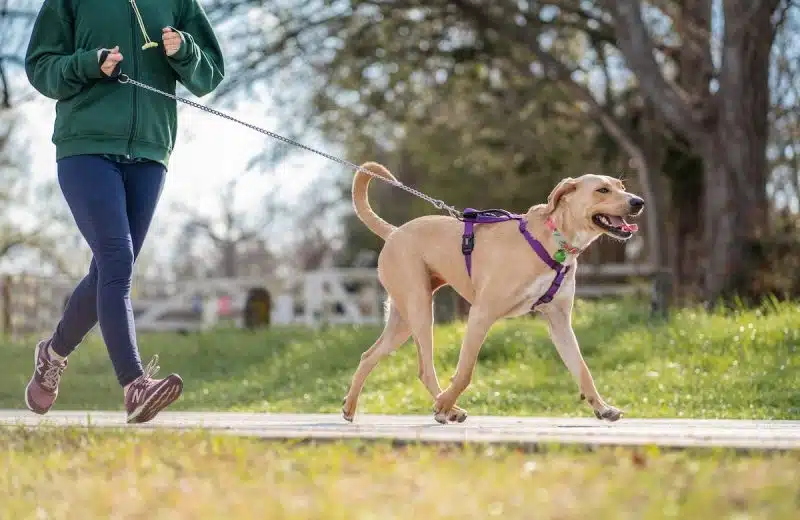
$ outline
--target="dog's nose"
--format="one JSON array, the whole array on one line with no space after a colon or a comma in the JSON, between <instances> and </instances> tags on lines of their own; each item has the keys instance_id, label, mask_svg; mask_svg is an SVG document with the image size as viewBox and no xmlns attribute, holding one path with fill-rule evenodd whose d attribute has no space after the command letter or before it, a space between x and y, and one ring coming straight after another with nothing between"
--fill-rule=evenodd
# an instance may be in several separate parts
<instances>
[{"instance_id":1,"label":"dog's nose","mask_svg":"<svg viewBox=\"0 0 800 520\"><path fill-rule=\"evenodd\" d=\"M644 204L645 204L643 199L638 197L633 197L629 200L629 204L633 210L638 210L642 208L643 208Z\"/></svg>"}]
</instances>

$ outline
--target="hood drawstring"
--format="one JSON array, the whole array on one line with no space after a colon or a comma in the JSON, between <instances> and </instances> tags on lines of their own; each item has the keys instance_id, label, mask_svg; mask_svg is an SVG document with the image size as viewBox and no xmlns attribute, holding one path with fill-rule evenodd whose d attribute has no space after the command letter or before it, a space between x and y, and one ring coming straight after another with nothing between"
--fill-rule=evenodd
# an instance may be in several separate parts
<instances>
[{"instance_id":1,"label":"hood drawstring","mask_svg":"<svg viewBox=\"0 0 800 520\"><path fill-rule=\"evenodd\" d=\"M144 50L158 46L158 43L151 41L147 33L144 25L143 20L139 11L135 0L129 0L138 21L145 43L142 47L143 51Z\"/></svg>"}]
</instances>

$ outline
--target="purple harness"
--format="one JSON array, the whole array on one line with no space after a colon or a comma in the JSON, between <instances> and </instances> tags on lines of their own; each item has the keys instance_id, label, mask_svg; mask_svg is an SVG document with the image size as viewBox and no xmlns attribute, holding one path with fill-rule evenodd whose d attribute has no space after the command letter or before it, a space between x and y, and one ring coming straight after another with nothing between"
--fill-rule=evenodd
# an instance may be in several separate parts
<instances>
[{"instance_id":1,"label":"purple harness","mask_svg":"<svg viewBox=\"0 0 800 520\"><path fill-rule=\"evenodd\" d=\"M558 291L565 276L570 268L553 259L542 244L532 236L528 230L526 221L522 215L512 214L504 210L477 210L466 207L461 218L465 226L462 238L462 252L464 256L468 273L471 278L471 255L475 246L474 225L479 224L489 224L515 220L519 221L519 229L531 247L543 262L556 272L555 278L546 292L534 304L531 309L535 309L538 305L548 303L552 300Z\"/></svg>"}]
</instances>

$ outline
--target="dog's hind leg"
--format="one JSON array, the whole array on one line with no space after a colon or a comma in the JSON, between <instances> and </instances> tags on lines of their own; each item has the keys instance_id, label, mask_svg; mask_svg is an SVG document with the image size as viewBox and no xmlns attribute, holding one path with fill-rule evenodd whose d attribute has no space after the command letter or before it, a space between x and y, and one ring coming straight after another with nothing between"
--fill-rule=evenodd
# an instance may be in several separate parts
<instances>
[{"instance_id":1,"label":"dog's hind leg","mask_svg":"<svg viewBox=\"0 0 800 520\"><path fill-rule=\"evenodd\" d=\"M419 302L410 302L409 309L409 320L417 348L419 370L417 375L434 400L442 392L435 369L433 350L433 295L443 283L432 279L432 288L427 299L423 302L421 296ZM454 405L447 416L448 421L461 423L465 421L468 415L466 411Z\"/></svg>"},{"instance_id":2,"label":"dog's hind leg","mask_svg":"<svg viewBox=\"0 0 800 520\"><path fill-rule=\"evenodd\" d=\"M459 397L471 382L478 355L495 317L486 313L477 305L473 305L469 314L467 325L460 352L456 371L448 388L437 396L434 408L434 417L437 422L444 423L451 414Z\"/></svg>"},{"instance_id":3,"label":"dog's hind leg","mask_svg":"<svg viewBox=\"0 0 800 520\"><path fill-rule=\"evenodd\" d=\"M363 388L365 382L370 373L380 361L402 345L409 338L411 330L406 321L399 313L391 299L388 304L386 324L382 333L373 345L362 354L360 362L353 376L349 390L343 402L342 410L343 418L352 423L357 407L358 399Z\"/></svg>"}]
</instances>

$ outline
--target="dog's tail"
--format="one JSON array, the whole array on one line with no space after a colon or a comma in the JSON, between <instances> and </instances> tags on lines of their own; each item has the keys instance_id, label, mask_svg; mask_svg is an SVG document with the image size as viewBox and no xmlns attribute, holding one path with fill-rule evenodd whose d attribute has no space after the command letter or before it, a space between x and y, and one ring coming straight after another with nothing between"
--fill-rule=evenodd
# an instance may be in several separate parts
<instances>
[{"instance_id":1,"label":"dog's tail","mask_svg":"<svg viewBox=\"0 0 800 520\"><path fill-rule=\"evenodd\" d=\"M370 205L368 195L368 189L372 176L362 171L356 171L353 181L352 188L352 197L354 209L356 214L369 230L385 240L389 235L396 228L376 214ZM396 181L396 178L383 166L374 162L368 162L361 165L361 168L371 171L376 175L390 181Z\"/></svg>"}]
</instances>

